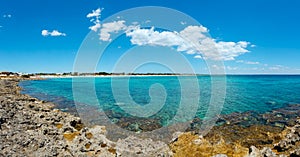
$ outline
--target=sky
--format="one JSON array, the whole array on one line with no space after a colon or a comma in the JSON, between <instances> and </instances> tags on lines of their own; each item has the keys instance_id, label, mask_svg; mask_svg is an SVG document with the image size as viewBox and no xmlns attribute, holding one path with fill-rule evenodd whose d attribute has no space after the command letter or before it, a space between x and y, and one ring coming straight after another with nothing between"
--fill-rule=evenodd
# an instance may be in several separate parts
<instances>
[{"instance_id":1,"label":"sky","mask_svg":"<svg viewBox=\"0 0 300 157\"><path fill-rule=\"evenodd\" d=\"M212 69L224 69L227 74L300 74L300 29L300 1L296 0L285 1L281 0L276 1L266 0L247 0L243 1L237 0L190 0L186 1L178 0L149 0L145 1L137 0L76 0L72 1L46 0L0 0L0 71L9 71L26 73L49 72L55 72L59 73L73 71L76 58L80 52L85 56L92 56L85 49L81 49L86 39L95 38L93 45L100 48L109 43L97 65L96 71L102 71L111 72L115 70L119 72L124 71L137 61L144 62L143 66L135 67L136 72L167 72L171 71L184 72L184 62L189 63L196 73L208 73ZM159 19L165 13L153 12L153 19L143 19L143 14L132 14L132 17L128 16L107 19L114 15L120 15L119 11L144 6L153 6L170 8L181 12L197 21L200 25L182 20L178 21L177 15L158 22L162 25L170 25L175 29L155 27L154 21ZM164 66L149 62L157 60L167 63ZM223 64L206 64L208 60ZM177 53L185 57L183 59L176 58ZM119 60L127 66L117 64ZM141 21L131 21L139 17ZM128 61L122 61L127 56ZM175 66L170 68L168 64Z\"/></svg>"}]
</instances>

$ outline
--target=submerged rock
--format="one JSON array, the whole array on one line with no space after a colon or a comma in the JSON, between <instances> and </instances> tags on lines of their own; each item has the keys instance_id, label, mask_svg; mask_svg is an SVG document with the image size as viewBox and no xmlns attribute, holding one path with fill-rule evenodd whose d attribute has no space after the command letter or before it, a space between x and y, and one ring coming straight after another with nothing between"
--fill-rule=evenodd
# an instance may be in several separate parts
<instances>
[{"instance_id":1,"label":"submerged rock","mask_svg":"<svg viewBox=\"0 0 300 157\"><path fill-rule=\"evenodd\" d=\"M219 125L214 127L207 135L203 136L199 134L195 134L201 125L201 119L197 118L187 124L192 124L189 129L194 132L177 133L170 143L165 143L159 140L155 141L149 138L143 138L134 136L130 136L126 138L121 138L115 142L108 139L108 135L114 135L112 130L107 130L108 127L97 125L89 127L84 125L80 118L53 108L55 105L51 103L40 101L27 95L23 95L19 93L18 80L0 80L0 156L180 156L213 156L217 157L234 156L261 156L265 157L278 156L300 156L300 119L296 120L300 115L300 105L289 105L283 108L277 109L268 113L260 114L252 112L238 113L221 116L219 120ZM123 128L133 130L133 135L137 131L149 132L162 127L158 119L127 118L116 114L117 119L114 123ZM175 125L173 133L181 126ZM94 116L99 114L91 114L87 116Z\"/></svg>"},{"instance_id":2,"label":"submerged rock","mask_svg":"<svg viewBox=\"0 0 300 157\"><path fill-rule=\"evenodd\" d=\"M161 128L162 126L159 122L159 121L155 119L141 118L123 117L116 123L119 127L126 129L130 131L136 132L143 131L143 132L152 131Z\"/></svg>"}]
</instances>

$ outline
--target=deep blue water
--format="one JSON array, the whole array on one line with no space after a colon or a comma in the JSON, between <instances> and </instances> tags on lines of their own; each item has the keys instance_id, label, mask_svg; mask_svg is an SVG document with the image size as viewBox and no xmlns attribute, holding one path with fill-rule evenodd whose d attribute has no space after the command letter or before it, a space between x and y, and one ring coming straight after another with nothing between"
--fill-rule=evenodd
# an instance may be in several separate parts
<instances>
[{"instance_id":1,"label":"deep blue water","mask_svg":"<svg viewBox=\"0 0 300 157\"><path fill-rule=\"evenodd\" d=\"M285 75L230 75L226 77L226 82L221 82L226 84L226 96L222 111L222 114L228 114L234 112L256 111L262 113L270 111L274 109L283 107L289 104L300 104L300 75L291 76ZM149 88L154 84L159 84L164 87L166 95L166 100L163 107L155 114L151 117L160 119L163 126L176 115L180 100L183 93L187 93L187 103L194 101L195 93L191 93L196 87L191 84L190 87L181 90L181 85L179 79L188 82L194 78L187 76L179 78L175 76L142 76L144 77L113 77L116 88L120 88L118 92L129 90L130 95L136 104L143 106L151 102L151 98L149 94ZM95 85L92 78L76 78L77 101L91 106L95 106L99 107L105 111L110 111L121 114L123 116L131 116L122 109L119 105L126 106L131 101L121 100L127 96L119 93L120 101L117 102L112 91L112 77L102 77L100 78L95 78ZM40 99L57 103L60 109L66 109L74 107L74 99L72 89L72 78L57 78L53 79L26 81L19 83L23 88L23 93L36 97ZM197 82L199 86L200 98L196 116L203 118L210 102L211 94L211 88L212 78L209 76L197 76ZM163 88L159 88L160 90L151 93L153 97L163 98ZM85 87L95 87L97 98L96 100L92 98L93 90ZM220 76L216 76L215 80L219 83L224 79ZM129 78L129 89L122 87ZM218 96L218 86L215 91Z\"/></svg>"}]
</instances>

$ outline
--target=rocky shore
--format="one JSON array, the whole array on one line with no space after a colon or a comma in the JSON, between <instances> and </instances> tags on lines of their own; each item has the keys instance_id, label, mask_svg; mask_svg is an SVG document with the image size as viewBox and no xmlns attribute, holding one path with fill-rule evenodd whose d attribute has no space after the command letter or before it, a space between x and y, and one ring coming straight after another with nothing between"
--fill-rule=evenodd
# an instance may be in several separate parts
<instances>
[{"instance_id":1,"label":"rocky shore","mask_svg":"<svg viewBox=\"0 0 300 157\"><path fill-rule=\"evenodd\" d=\"M219 125L213 128L210 133L203 137L191 128L191 132L181 133L168 143L130 136L124 139L120 139L117 141L112 141L107 138L107 131L105 126L98 125L91 127L87 127L81 122L80 118L65 112L55 109L55 105L49 102L44 102L30 96L21 94L18 85L20 79L8 79L4 80L0 80L0 156L198 156L249 156L253 157L294 156L300 156L300 124L299 115L300 111L296 105L265 114L253 115L253 113L233 114L222 117L218 120ZM197 126L197 118L191 124ZM252 121L258 121L253 125Z\"/></svg>"},{"instance_id":2,"label":"rocky shore","mask_svg":"<svg viewBox=\"0 0 300 157\"><path fill-rule=\"evenodd\" d=\"M44 156L132 156L136 155L143 156L171 156L172 152L169 148L167 144L157 141L152 141L149 139L140 139L133 137L129 137L126 139L121 139L116 142L112 142L105 137L106 131L105 126L96 126L89 128L85 127L81 122L80 118L53 108L55 104L41 101L26 95L19 94L20 88L17 86L19 81L11 79L9 80L0 80L0 156L35 156L39 157Z\"/></svg>"}]
</instances>

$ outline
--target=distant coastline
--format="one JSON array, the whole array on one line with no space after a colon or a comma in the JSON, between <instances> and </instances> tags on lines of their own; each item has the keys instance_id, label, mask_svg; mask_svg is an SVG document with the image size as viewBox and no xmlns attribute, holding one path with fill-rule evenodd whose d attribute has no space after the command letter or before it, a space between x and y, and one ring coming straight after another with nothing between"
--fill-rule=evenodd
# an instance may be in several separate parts
<instances>
[{"instance_id":1,"label":"distant coastline","mask_svg":"<svg viewBox=\"0 0 300 157\"><path fill-rule=\"evenodd\" d=\"M0 81L0 98L3 105L0 134L4 137L9 137L13 134L12 138L1 138L0 142L6 144L1 147L0 154L22 156L36 154L36 156L41 156L45 155L54 156L58 155L65 156L72 154L87 156L91 154L98 156L102 155L113 156L120 156L125 153L130 153L129 156L133 156L137 154L151 154L151 156L182 156L182 154L187 154L191 156L222 156L246 156L267 156L266 154L285 156L296 156L300 155L298 130L300 125L299 112L300 105L291 105L263 114L257 114L253 112L235 113L219 117L218 124L204 137L191 129L177 134L173 134L174 139L170 142L156 141L145 139L141 139L137 136L133 136L115 141L111 141L107 135L112 135L112 132L107 133L109 126L102 124L88 127L83 124L80 118L59 110L55 109L55 103L44 101L20 93L21 87L17 84L24 79L9 79ZM191 126L195 127L201 123L201 119L196 118L191 122ZM243 126L258 120L262 120L269 124L254 123L247 127ZM28 143L22 144L29 139L38 139ZM10 117L11 113L14 113L15 117ZM142 149L146 147L150 147L154 149ZM128 152L125 150L133 150ZM196 143L200 141L203 143Z\"/></svg>"},{"instance_id":2,"label":"distant coastline","mask_svg":"<svg viewBox=\"0 0 300 157\"><path fill-rule=\"evenodd\" d=\"M27 73L7 72L0 72L0 79L13 78L31 78L36 79L57 78L64 78L85 77L128 77L135 76L133 77L153 76L237 76L235 75L244 76L252 76L250 75L257 76L278 76L282 75L287 76L296 76L300 75L300 74L225 74L227 73L221 74L211 74L183 73L123 73L111 73L105 72L85 73L74 72L62 73Z\"/></svg>"}]
</instances>

